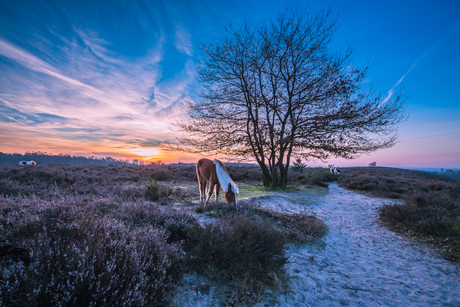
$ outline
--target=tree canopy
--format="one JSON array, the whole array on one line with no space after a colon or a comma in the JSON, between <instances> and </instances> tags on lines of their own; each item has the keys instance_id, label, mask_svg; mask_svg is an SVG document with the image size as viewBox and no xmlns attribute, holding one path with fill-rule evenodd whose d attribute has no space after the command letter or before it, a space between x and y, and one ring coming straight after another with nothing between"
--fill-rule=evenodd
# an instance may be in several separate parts
<instances>
[{"instance_id":1,"label":"tree canopy","mask_svg":"<svg viewBox=\"0 0 460 307\"><path fill-rule=\"evenodd\" d=\"M179 140L186 150L212 155L255 159L261 168L265 185L286 187L289 165L292 157L308 160L315 159L325 160L331 157L355 158L362 154L394 145L397 139L397 126L405 117L405 96L400 93L384 99L373 90L366 79L369 67L357 67L351 63L354 48L348 47L343 51L335 51L330 47L340 23L327 11L315 12L286 10L274 17L252 26L247 23L237 27L229 24L220 36L201 45L202 55L197 72L202 88L197 101L186 101L185 106L190 117L188 121L176 123L179 130L186 132L186 137Z\"/></svg>"}]
</instances>

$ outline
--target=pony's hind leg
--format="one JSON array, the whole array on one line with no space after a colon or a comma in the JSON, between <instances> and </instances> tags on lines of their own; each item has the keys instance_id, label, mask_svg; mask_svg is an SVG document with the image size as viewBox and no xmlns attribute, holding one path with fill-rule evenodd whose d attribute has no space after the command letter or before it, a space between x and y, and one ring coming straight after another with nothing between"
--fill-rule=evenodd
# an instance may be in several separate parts
<instances>
[{"instance_id":1,"label":"pony's hind leg","mask_svg":"<svg viewBox=\"0 0 460 307\"><path fill-rule=\"evenodd\" d=\"M207 196L205 203L205 207L208 204L210 199L212 195L215 184L210 181L209 180L209 184Z\"/></svg>"},{"instance_id":2,"label":"pony's hind leg","mask_svg":"<svg viewBox=\"0 0 460 307\"><path fill-rule=\"evenodd\" d=\"M207 180L202 176L200 168L201 168L201 160L197 162L196 168L197 180L198 180L200 195L200 205L203 204L204 204L206 197L206 192Z\"/></svg>"},{"instance_id":3,"label":"pony's hind leg","mask_svg":"<svg viewBox=\"0 0 460 307\"><path fill-rule=\"evenodd\" d=\"M220 191L220 184L218 183L216 183L215 188L215 201L217 205L218 203L218 199Z\"/></svg>"},{"instance_id":4,"label":"pony's hind leg","mask_svg":"<svg viewBox=\"0 0 460 307\"><path fill-rule=\"evenodd\" d=\"M205 179L200 175L198 175L198 179L200 195L200 204L203 204L205 202L206 196L206 189L207 183Z\"/></svg>"},{"instance_id":5,"label":"pony's hind leg","mask_svg":"<svg viewBox=\"0 0 460 307\"><path fill-rule=\"evenodd\" d=\"M200 203L204 205L205 205L206 201L206 190L208 183L203 177L200 182Z\"/></svg>"}]
</instances>

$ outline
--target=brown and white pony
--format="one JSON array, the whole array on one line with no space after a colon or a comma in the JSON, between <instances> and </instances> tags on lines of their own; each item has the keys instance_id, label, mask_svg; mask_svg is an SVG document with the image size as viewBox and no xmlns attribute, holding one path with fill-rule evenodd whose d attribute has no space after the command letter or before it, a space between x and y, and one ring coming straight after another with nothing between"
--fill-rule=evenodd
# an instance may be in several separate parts
<instances>
[{"instance_id":1,"label":"brown and white pony","mask_svg":"<svg viewBox=\"0 0 460 307\"><path fill-rule=\"evenodd\" d=\"M23 161L19 162L19 165L22 166L35 166L36 164L36 162L34 161Z\"/></svg>"},{"instance_id":2,"label":"brown and white pony","mask_svg":"<svg viewBox=\"0 0 460 307\"><path fill-rule=\"evenodd\" d=\"M204 158L197 161L196 169L200 192L200 203L207 205L214 189L216 194L215 199L217 204L220 190L220 186L224 190L226 203L230 203L237 204L236 196L239 192L239 188L232 180L222 162L218 160L214 160L214 161ZM206 196L206 187L209 183L208 190Z\"/></svg>"}]
</instances>

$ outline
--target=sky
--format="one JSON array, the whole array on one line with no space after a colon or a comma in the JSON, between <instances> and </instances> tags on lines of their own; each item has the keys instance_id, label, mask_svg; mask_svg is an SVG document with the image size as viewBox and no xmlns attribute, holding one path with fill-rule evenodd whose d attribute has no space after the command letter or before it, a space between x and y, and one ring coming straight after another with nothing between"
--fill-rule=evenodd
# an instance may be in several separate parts
<instances>
[{"instance_id":1,"label":"sky","mask_svg":"<svg viewBox=\"0 0 460 307\"><path fill-rule=\"evenodd\" d=\"M195 162L199 156L164 151L156 146L156 141L175 140L178 134L171 129L171 121L187 118L180 104L187 99L197 99L195 95L199 85L195 77L195 64L200 54L199 45L222 33L227 22L254 24L287 8L330 9L341 23L332 47L340 49L352 44L356 50L352 62L359 66L370 62L372 68L367 77L384 98L397 85L406 91L409 118L399 126L399 141L394 147L378 151L354 160L332 159L326 162L307 161L307 165L365 166L374 161L380 166L409 167L460 168L460 1L453 0L381 1L303 1L237 0L233 1L197 0L68 1L0 0L0 131L0 153L46 152L52 154L63 154L170 162Z\"/></svg>"}]
</instances>

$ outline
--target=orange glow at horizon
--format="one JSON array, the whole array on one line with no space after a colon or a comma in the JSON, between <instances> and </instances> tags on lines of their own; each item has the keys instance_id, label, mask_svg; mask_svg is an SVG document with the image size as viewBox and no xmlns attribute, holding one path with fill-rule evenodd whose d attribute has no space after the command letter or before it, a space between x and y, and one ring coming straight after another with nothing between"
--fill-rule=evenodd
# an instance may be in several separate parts
<instances>
[{"instance_id":1,"label":"orange glow at horizon","mask_svg":"<svg viewBox=\"0 0 460 307\"><path fill-rule=\"evenodd\" d=\"M118 153L125 155L131 159L135 159L142 160L146 162L160 162L164 163L187 162L192 162L197 160L197 158L180 152L165 151L160 148L148 147L145 148L141 147L136 148L128 149L123 149Z\"/></svg>"},{"instance_id":2,"label":"orange glow at horizon","mask_svg":"<svg viewBox=\"0 0 460 307\"><path fill-rule=\"evenodd\" d=\"M89 157L93 156L101 158L110 157L123 160L140 160L148 163L152 162L173 163L182 162L187 163L192 162L196 162L200 157L180 152L165 151L158 147L135 147L119 142L104 141L99 143L93 142L86 142L83 140L77 140L65 139L54 136L39 137L36 133L31 132L20 135L18 131L9 131L8 137L4 137L0 136L0 152L12 154L16 153L21 154L28 152L40 152L52 155L57 155L62 154L74 156L82 156Z\"/></svg>"},{"instance_id":3,"label":"orange glow at horizon","mask_svg":"<svg viewBox=\"0 0 460 307\"><path fill-rule=\"evenodd\" d=\"M151 161L158 158L156 157L159 155L159 151L153 148L145 148L139 147L141 148L137 148L128 150L128 151L141 159L147 161Z\"/></svg>"},{"instance_id":4,"label":"orange glow at horizon","mask_svg":"<svg viewBox=\"0 0 460 307\"><path fill-rule=\"evenodd\" d=\"M186 163L193 163L199 160L202 156L173 151L167 151L161 147L153 146L143 147L133 144L133 139L130 135L114 140L107 139L89 140L77 137L82 135L77 133L75 138L70 137L75 133L45 133L38 129L21 129L18 125L0 124L0 130L5 133L0 134L0 152L9 153L43 152L53 155L63 154L74 156L84 156L89 157L94 156L100 158L110 157L123 160L138 160L148 164L152 162L173 163L181 162ZM402 141L391 148L381 150L369 155L363 155L359 159L349 160L331 158L326 164L321 161L308 161L308 165L317 166L331 164L338 166L366 166L370 163L376 161L378 166L409 167L419 167L458 168L460 159L457 129L448 129L433 133L425 133L426 128L418 134L413 132L410 137L402 137ZM414 148L418 148L418 152L414 152ZM223 158L221 157L208 157L212 158Z\"/></svg>"}]
</instances>

